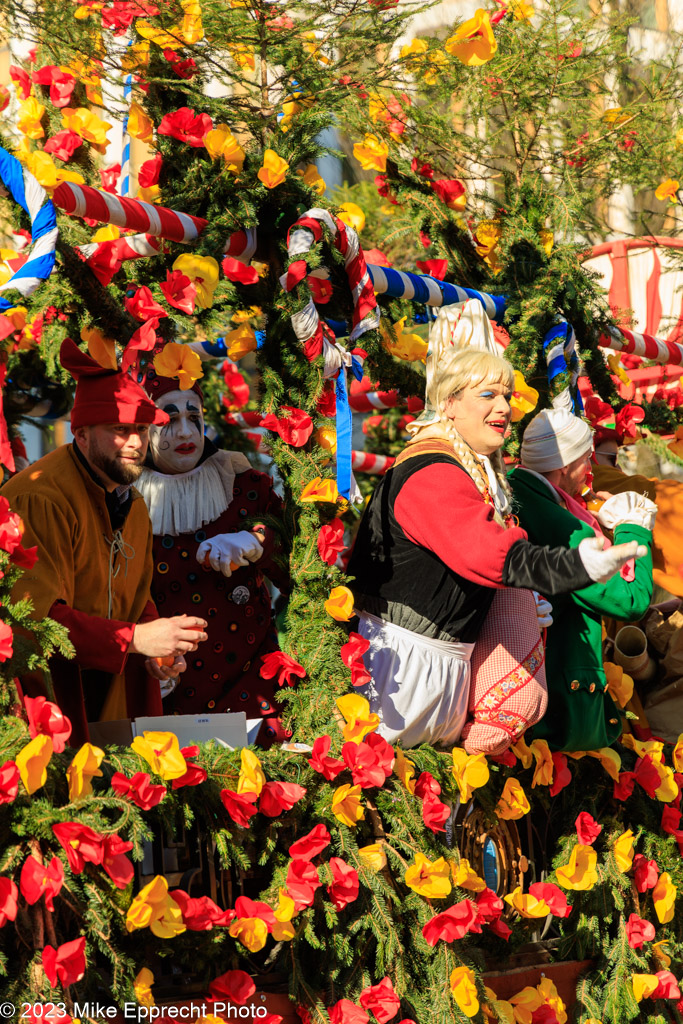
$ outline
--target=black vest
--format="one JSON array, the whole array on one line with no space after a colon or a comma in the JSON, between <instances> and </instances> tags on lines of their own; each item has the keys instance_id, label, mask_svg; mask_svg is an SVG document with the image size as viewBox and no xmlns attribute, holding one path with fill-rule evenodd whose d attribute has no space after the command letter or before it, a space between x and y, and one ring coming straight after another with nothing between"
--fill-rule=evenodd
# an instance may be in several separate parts
<instances>
[{"instance_id":1,"label":"black vest","mask_svg":"<svg viewBox=\"0 0 683 1024\"><path fill-rule=\"evenodd\" d=\"M467 472L453 458L441 453L425 453L410 458L389 470L375 489L361 522L347 572L356 579L351 585L357 610L362 610L421 635L441 640L471 643L475 642L494 598L495 589L467 580L449 568L433 552L410 541L395 518L394 505L402 486L415 472L437 463L455 464L463 473ZM453 510L445 508L442 513L453 517L453 529L457 531L457 518ZM430 502L430 494L424 493L424 503Z\"/></svg>"}]
</instances>

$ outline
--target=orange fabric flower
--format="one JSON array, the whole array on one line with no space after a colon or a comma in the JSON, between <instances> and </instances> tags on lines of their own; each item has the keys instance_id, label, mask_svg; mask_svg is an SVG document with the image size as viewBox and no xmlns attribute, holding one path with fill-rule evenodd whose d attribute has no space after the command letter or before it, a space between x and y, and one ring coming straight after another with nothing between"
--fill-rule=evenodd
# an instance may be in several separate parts
<instances>
[{"instance_id":1,"label":"orange fabric flower","mask_svg":"<svg viewBox=\"0 0 683 1024\"><path fill-rule=\"evenodd\" d=\"M272 189L283 183L286 177L286 173L289 168L289 164L274 151L270 149L266 149L264 153L263 165L257 173L257 177L268 189Z\"/></svg>"},{"instance_id":2,"label":"orange fabric flower","mask_svg":"<svg viewBox=\"0 0 683 1024\"><path fill-rule=\"evenodd\" d=\"M337 621L347 621L352 617L354 609L354 598L352 592L346 586L338 586L332 589L328 598L324 605L325 611L333 618Z\"/></svg>"},{"instance_id":3,"label":"orange fabric flower","mask_svg":"<svg viewBox=\"0 0 683 1024\"><path fill-rule=\"evenodd\" d=\"M346 724L342 730L342 734L345 741L359 744L367 734L375 731L381 722L378 715L370 712L370 706L368 700L358 694L348 694L338 698L335 703L345 720Z\"/></svg>"},{"instance_id":4,"label":"orange fabric flower","mask_svg":"<svg viewBox=\"0 0 683 1024\"><path fill-rule=\"evenodd\" d=\"M447 52L456 57L467 66L478 66L490 61L497 49L497 42L494 35L488 12L478 9L472 18L464 22L446 42L444 46Z\"/></svg>"}]
</instances>

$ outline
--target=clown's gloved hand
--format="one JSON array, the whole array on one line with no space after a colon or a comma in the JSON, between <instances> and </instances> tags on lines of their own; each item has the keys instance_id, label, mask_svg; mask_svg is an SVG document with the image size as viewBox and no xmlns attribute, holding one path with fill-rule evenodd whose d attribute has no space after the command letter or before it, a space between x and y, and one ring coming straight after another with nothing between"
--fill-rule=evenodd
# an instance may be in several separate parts
<instances>
[{"instance_id":1,"label":"clown's gloved hand","mask_svg":"<svg viewBox=\"0 0 683 1024\"><path fill-rule=\"evenodd\" d=\"M601 524L608 529L612 529L621 524L630 524L640 526L651 531L654 526L657 513L657 505L649 498L631 490L614 495L605 502L597 513L597 517Z\"/></svg>"},{"instance_id":2,"label":"clown's gloved hand","mask_svg":"<svg viewBox=\"0 0 683 1024\"><path fill-rule=\"evenodd\" d=\"M605 583L620 570L622 566L632 558L644 557L648 552L648 548L644 545L640 545L635 541L614 545L606 549L603 548L604 539L600 537L589 537L580 542L578 549L581 560L588 575L594 582Z\"/></svg>"},{"instance_id":3,"label":"clown's gloved hand","mask_svg":"<svg viewBox=\"0 0 683 1024\"><path fill-rule=\"evenodd\" d=\"M251 562L257 561L263 555L263 547L253 533L245 530L234 533L217 535L204 541L200 544L196 554L197 561L203 565L209 564L214 570L219 571L228 578L234 570Z\"/></svg>"},{"instance_id":4,"label":"clown's gloved hand","mask_svg":"<svg viewBox=\"0 0 683 1024\"><path fill-rule=\"evenodd\" d=\"M543 629L548 627L553 624L552 609L552 604L535 591L531 591L536 604L536 611L539 629Z\"/></svg>"}]
</instances>

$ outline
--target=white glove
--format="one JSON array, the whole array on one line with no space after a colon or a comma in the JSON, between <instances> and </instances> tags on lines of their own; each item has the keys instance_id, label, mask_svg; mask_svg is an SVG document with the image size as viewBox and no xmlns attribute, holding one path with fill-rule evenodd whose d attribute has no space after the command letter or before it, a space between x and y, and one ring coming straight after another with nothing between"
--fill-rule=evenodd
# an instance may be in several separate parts
<instances>
[{"instance_id":1,"label":"white glove","mask_svg":"<svg viewBox=\"0 0 683 1024\"><path fill-rule=\"evenodd\" d=\"M620 570L622 566L632 558L642 558L648 553L648 548L633 541L614 545L606 549L603 548L604 538L590 537L581 541L578 548L581 560L587 573L594 582L605 583Z\"/></svg>"},{"instance_id":2,"label":"white glove","mask_svg":"<svg viewBox=\"0 0 683 1024\"><path fill-rule=\"evenodd\" d=\"M531 591L536 604L536 611L539 629L543 629L548 627L553 624L552 609L552 605L536 591Z\"/></svg>"},{"instance_id":3,"label":"white glove","mask_svg":"<svg viewBox=\"0 0 683 1024\"><path fill-rule=\"evenodd\" d=\"M640 526L651 531L654 527L657 511L657 504L645 496L633 491L626 491L612 496L605 502L597 513L597 517L601 525L611 530L619 524L630 524Z\"/></svg>"},{"instance_id":4,"label":"white glove","mask_svg":"<svg viewBox=\"0 0 683 1024\"><path fill-rule=\"evenodd\" d=\"M254 534L248 531L241 531L234 533L217 535L202 542L197 549L196 557L198 562L203 565L207 563L215 570L221 572L224 576L229 577L234 569L258 560L263 555L263 547Z\"/></svg>"},{"instance_id":5,"label":"white glove","mask_svg":"<svg viewBox=\"0 0 683 1024\"><path fill-rule=\"evenodd\" d=\"M159 681L160 691L162 700L173 692L177 686L179 681L179 677L170 677Z\"/></svg>"}]
</instances>

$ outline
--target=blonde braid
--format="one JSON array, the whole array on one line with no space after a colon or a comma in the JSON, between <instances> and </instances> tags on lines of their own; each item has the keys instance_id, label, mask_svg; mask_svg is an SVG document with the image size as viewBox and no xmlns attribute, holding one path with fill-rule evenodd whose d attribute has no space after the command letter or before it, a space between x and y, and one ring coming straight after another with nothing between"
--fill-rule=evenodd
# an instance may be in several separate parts
<instances>
[{"instance_id":1,"label":"blonde braid","mask_svg":"<svg viewBox=\"0 0 683 1024\"><path fill-rule=\"evenodd\" d=\"M511 506L513 501L513 494L507 478L507 474L502 452L502 449L500 449L489 457L494 471L503 491Z\"/></svg>"}]
</instances>

